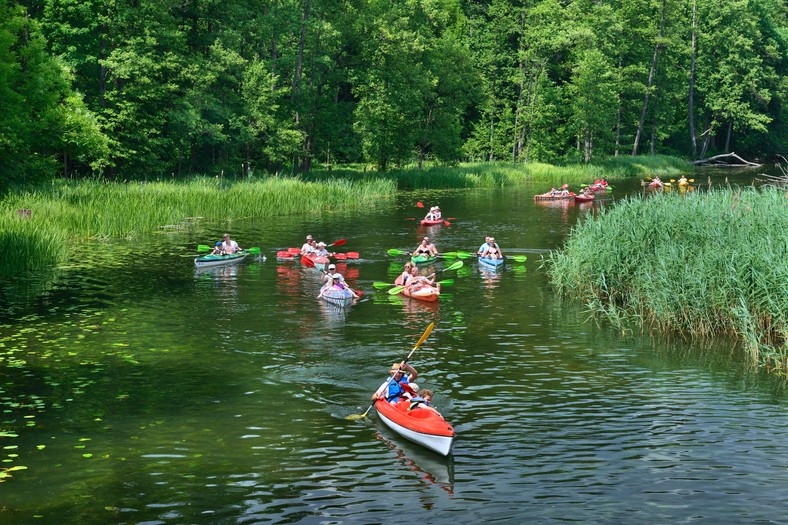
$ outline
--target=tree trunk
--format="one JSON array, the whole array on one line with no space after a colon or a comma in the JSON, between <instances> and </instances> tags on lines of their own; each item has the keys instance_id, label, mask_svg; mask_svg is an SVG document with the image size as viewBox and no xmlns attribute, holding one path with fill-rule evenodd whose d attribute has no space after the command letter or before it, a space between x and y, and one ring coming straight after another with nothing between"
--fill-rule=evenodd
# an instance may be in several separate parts
<instances>
[{"instance_id":1,"label":"tree trunk","mask_svg":"<svg viewBox=\"0 0 788 525\"><path fill-rule=\"evenodd\" d=\"M725 146L724 151L729 153L730 149L730 142L732 131L732 125L733 123L731 119L728 124L726 136Z\"/></svg>"},{"instance_id":2,"label":"tree trunk","mask_svg":"<svg viewBox=\"0 0 788 525\"><path fill-rule=\"evenodd\" d=\"M304 5L304 10L303 10L298 49L297 60L294 71L291 92L291 102L294 102L297 94L300 94L300 87L303 65L303 58L305 42L306 27L309 16L309 12L311 1L307 0Z\"/></svg>"},{"instance_id":3,"label":"tree trunk","mask_svg":"<svg viewBox=\"0 0 788 525\"><path fill-rule=\"evenodd\" d=\"M696 1L693 0L692 7L692 20L691 43L691 50L690 73L689 83L688 110L689 130L691 142L691 154L694 161L697 157L697 141L695 132L694 115L694 94L695 72L696 42L696 29L697 25L696 16Z\"/></svg>"},{"instance_id":4,"label":"tree trunk","mask_svg":"<svg viewBox=\"0 0 788 525\"><path fill-rule=\"evenodd\" d=\"M494 115L491 115L490 138L489 163L490 161L491 163L494 159Z\"/></svg>"},{"instance_id":5,"label":"tree trunk","mask_svg":"<svg viewBox=\"0 0 788 525\"><path fill-rule=\"evenodd\" d=\"M512 161L515 163L522 150L522 145L518 129L522 107L523 94L524 88L525 66L520 60L519 67L519 76L518 97L515 114L514 133L514 137L512 153ZM523 49L523 37L525 22L525 11L521 15L521 29L519 50L521 55Z\"/></svg>"},{"instance_id":6,"label":"tree trunk","mask_svg":"<svg viewBox=\"0 0 788 525\"><path fill-rule=\"evenodd\" d=\"M662 37L664 25L666 0L662 0L661 7L661 15L657 41L654 52L648 78L644 102L633 146L632 155L637 155L639 142L642 132L647 110L653 82L654 75Z\"/></svg>"}]
</instances>

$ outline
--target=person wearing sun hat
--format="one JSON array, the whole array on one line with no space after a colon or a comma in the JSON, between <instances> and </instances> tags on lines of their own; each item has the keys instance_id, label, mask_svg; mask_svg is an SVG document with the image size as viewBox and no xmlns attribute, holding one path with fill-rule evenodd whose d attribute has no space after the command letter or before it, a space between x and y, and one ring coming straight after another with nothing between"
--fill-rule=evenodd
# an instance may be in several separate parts
<instances>
[{"instance_id":1,"label":"person wearing sun hat","mask_svg":"<svg viewBox=\"0 0 788 525\"><path fill-rule=\"evenodd\" d=\"M393 363L389 372L391 378L372 395L372 399L375 400L379 398L383 398L390 403L395 403L409 392L413 390L410 383L418 377L417 371L409 364L404 361L402 363ZM409 371L409 374L404 373Z\"/></svg>"},{"instance_id":2,"label":"person wearing sun hat","mask_svg":"<svg viewBox=\"0 0 788 525\"><path fill-rule=\"evenodd\" d=\"M301 250L301 255L307 255L313 252L314 250L311 244L313 240L313 239L312 235L308 235L307 234L305 243L302 245Z\"/></svg>"},{"instance_id":3,"label":"person wearing sun hat","mask_svg":"<svg viewBox=\"0 0 788 525\"><path fill-rule=\"evenodd\" d=\"M314 252L313 255L319 257L328 257L333 254L330 253L326 248L326 243L325 243L321 241L317 244L317 248Z\"/></svg>"},{"instance_id":4,"label":"person wearing sun hat","mask_svg":"<svg viewBox=\"0 0 788 525\"><path fill-rule=\"evenodd\" d=\"M434 219L435 207L431 207L426 215L425 214L424 220L431 221L435 220Z\"/></svg>"},{"instance_id":5,"label":"person wearing sun hat","mask_svg":"<svg viewBox=\"0 0 788 525\"><path fill-rule=\"evenodd\" d=\"M433 220L441 220L442 216L442 214L440 208L437 206L434 207L433 216Z\"/></svg>"}]
</instances>

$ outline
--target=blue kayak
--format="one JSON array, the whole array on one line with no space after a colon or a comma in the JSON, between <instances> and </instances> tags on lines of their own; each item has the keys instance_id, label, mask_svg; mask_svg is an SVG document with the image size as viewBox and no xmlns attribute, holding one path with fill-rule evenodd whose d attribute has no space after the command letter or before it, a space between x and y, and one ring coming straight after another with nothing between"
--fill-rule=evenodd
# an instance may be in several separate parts
<instances>
[{"instance_id":1,"label":"blue kayak","mask_svg":"<svg viewBox=\"0 0 788 525\"><path fill-rule=\"evenodd\" d=\"M504 259L495 259L484 257L478 257L478 261L480 265L485 267L492 268L496 269L504 264Z\"/></svg>"}]
</instances>

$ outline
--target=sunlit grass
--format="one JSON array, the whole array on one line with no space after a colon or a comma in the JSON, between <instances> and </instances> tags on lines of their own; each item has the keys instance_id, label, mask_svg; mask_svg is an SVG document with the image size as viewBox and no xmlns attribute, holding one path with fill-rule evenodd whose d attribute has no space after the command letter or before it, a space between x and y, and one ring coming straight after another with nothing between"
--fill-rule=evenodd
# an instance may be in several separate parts
<instances>
[{"instance_id":1,"label":"sunlit grass","mask_svg":"<svg viewBox=\"0 0 788 525\"><path fill-rule=\"evenodd\" d=\"M197 217L209 221L315 213L333 210L382 205L395 195L396 188L393 181L382 179L359 181L341 179L324 182L310 182L294 178L275 178L237 182L202 177L188 182L119 183L96 181L69 182L59 181L51 186L6 197L0 204L0 272L7 274L44 267L61 262L67 257L70 243L91 238L127 238L151 232L162 226L176 224ZM29 219L18 215L20 209L31 210Z\"/></svg>"},{"instance_id":2,"label":"sunlit grass","mask_svg":"<svg viewBox=\"0 0 788 525\"><path fill-rule=\"evenodd\" d=\"M648 199L630 198L602 211L598 219L585 221L574 229L562 251L552 253L546 261L551 280L561 293L578 297L592 309L607 316L616 324L637 323L645 328L680 331L695 335L735 334L741 338L753 356L784 371L788 361L788 203L783 191L750 189L742 191L717 191L687 194L660 194Z\"/></svg>"}]
</instances>

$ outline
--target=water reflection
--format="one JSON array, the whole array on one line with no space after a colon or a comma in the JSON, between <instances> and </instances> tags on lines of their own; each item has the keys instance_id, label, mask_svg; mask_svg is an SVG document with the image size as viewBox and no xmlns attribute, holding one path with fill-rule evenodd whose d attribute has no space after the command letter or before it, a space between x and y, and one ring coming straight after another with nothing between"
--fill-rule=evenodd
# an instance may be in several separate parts
<instances>
[{"instance_id":1,"label":"water reflection","mask_svg":"<svg viewBox=\"0 0 788 525\"><path fill-rule=\"evenodd\" d=\"M451 497L454 493L454 463L451 455L444 457L407 442L404 438L399 438L397 442L393 441L379 431L375 431L375 438L384 443L389 449L395 453L396 461L401 465L416 474L420 483L430 486L435 486L447 492Z\"/></svg>"}]
</instances>

